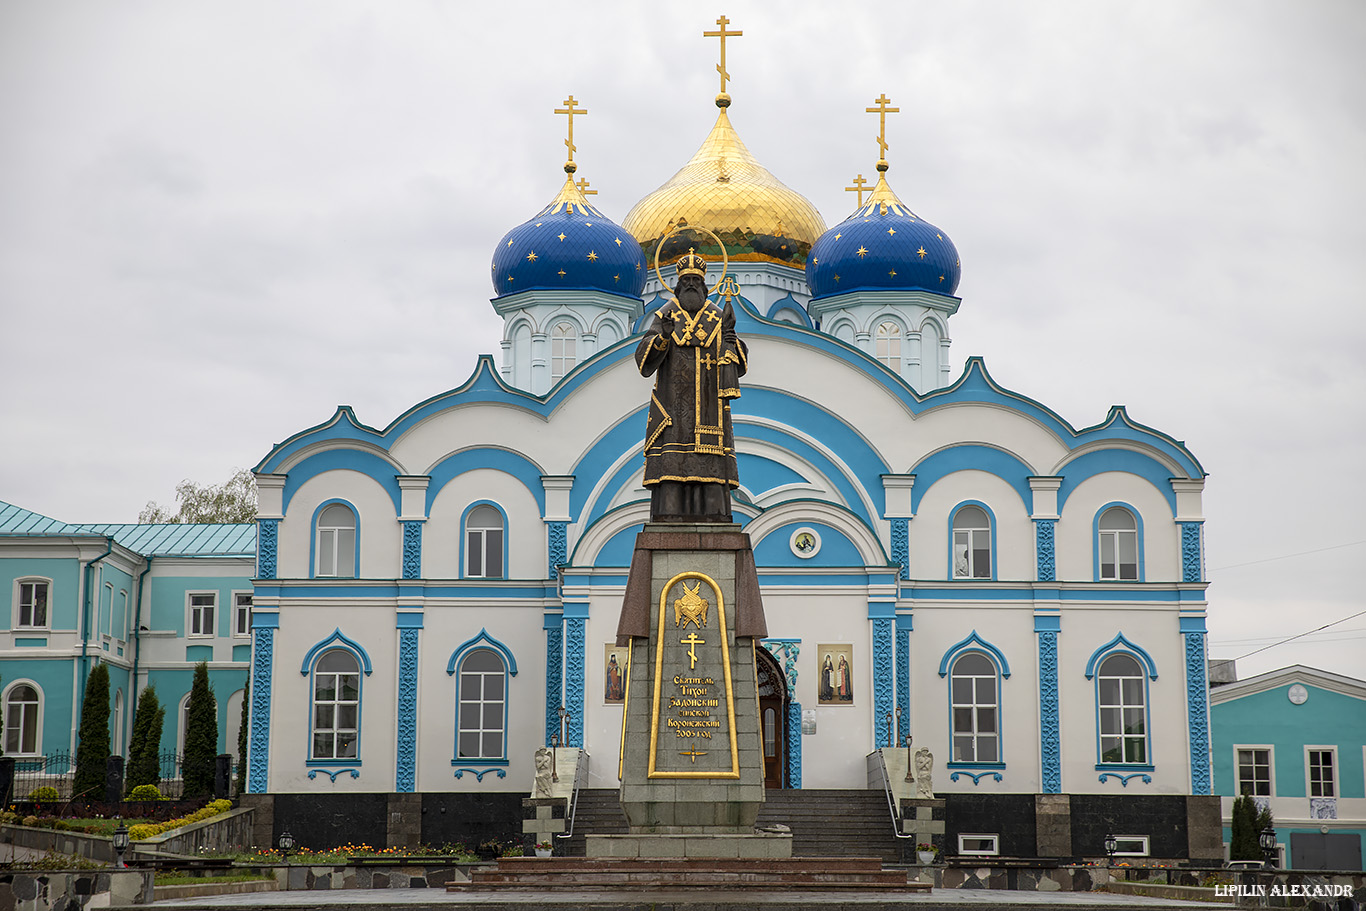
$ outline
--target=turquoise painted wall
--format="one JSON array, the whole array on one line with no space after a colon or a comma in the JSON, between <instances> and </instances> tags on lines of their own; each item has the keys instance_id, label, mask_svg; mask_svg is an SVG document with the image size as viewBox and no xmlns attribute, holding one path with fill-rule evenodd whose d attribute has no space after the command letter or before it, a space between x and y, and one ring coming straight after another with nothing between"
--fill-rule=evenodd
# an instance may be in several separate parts
<instances>
[{"instance_id":1,"label":"turquoise painted wall","mask_svg":"<svg viewBox=\"0 0 1366 911\"><path fill-rule=\"evenodd\" d=\"M77 726L74 721L72 694L75 660L70 657L48 659L0 659L0 690L19 680L27 680L37 685L41 693L42 728L40 750L45 753L74 749L74 731Z\"/></svg>"},{"instance_id":2,"label":"turquoise painted wall","mask_svg":"<svg viewBox=\"0 0 1366 911\"><path fill-rule=\"evenodd\" d=\"M166 711L162 730L161 751L179 750L179 740L181 702L188 696L193 683L194 670L193 666L182 669L158 669L149 671L148 684L155 686L159 701ZM218 752L235 752L241 712L232 718L228 718L228 701L233 693L244 688L247 676L247 669L209 668L210 685L216 698L219 735Z\"/></svg>"},{"instance_id":3,"label":"turquoise painted wall","mask_svg":"<svg viewBox=\"0 0 1366 911\"><path fill-rule=\"evenodd\" d=\"M1211 717L1215 794L1236 795L1235 744L1271 744L1274 748L1274 792L1277 797L1307 797L1304 745L1337 746L1339 798L1366 798L1366 771L1363 767L1363 746L1366 742L1366 701L1304 683L1310 697L1301 705L1290 703L1287 694L1291 684L1211 706Z\"/></svg>"},{"instance_id":4,"label":"turquoise painted wall","mask_svg":"<svg viewBox=\"0 0 1366 911\"><path fill-rule=\"evenodd\" d=\"M186 592L217 591L218 597L215 624L218 636L230 636L232 632L232 591L252 591L252 585L248 576L232 577L158 577L154 574L148 578L151 592L149 616L142 622L154 630L175 630L180 637L186 635L187 609Z\"/></svg>"},{"instance_id":5,"label":"turquoise painted wall","mask_svg":"<svg viewBox=\"0 0 1366 911\"><path fill-rule=\"evenodd\" d=\"M8 558L0 560L0 596L5 606L0 612L0 629L10 629L14 620L14 583L16 579L28 576L38 576L52 579L52 585L49 595L49 623L52 630L74 631L77 627L80 584L79 561L72 559L50 558Z\"/></svg>"}]
</instances>

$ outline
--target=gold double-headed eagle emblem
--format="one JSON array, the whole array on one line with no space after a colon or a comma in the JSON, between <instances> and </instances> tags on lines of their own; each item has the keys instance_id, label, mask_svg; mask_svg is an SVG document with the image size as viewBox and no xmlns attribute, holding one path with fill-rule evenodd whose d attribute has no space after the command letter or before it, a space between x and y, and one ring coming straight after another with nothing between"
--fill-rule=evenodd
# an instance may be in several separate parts
<instances>
[{"instance_id":1,"label":"gold double-headed eagle emblem","mask_svg":"<svg viewBox=\"0 0 1366 911\"><path fill-rule=\"evenodd\" d=\"M701 581L700 580L690 589L685 582L682 583L685 593L682 597L675 599L673 603L676 628L681 626L685 628L690 620L699 628L706 628L709 606L708 600L700 596Z\"/></svg>"}]
</instances>

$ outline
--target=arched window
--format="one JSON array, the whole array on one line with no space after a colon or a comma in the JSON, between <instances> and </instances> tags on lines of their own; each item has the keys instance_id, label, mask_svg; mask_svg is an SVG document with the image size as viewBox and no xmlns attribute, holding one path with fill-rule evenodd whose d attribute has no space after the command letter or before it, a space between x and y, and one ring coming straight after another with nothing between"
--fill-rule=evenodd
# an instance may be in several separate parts
<instances>
[{"instance_id":1,"label":"arched window","mask_svg":"<svg viewBox=\"0 0 1366 911\"><path fill-rule=\"evenodd\" d=\"M954 578L990 579L992 575L991 525L989 517L983 508L973 505L964 505L954 515L952 525L952 554Z\"/></svg>"},{"instance_id":2,"label":"arched window","mask_svg":"<svg viewBox=\"0 0 1366 911\"><path fill-rule=\"evenodd\" d=\"M996 667L987 656L979 652L971 651L963 654L954 661L950 677L952 718L952 762L1000 762L998 677Z\"/></svg>"},{"instance_id":3,"label":"arched window","mask_svg":"<svg viewBox=\"0 0 1366 911\"><path fill-rule=\"evenodd\" d=\"M18 683L10 688L5 701L4 712L4 753L12 755L34 755L38 754L39 730L41 714L41 693L35 686L27 683Z\"/></svg>"},{"instance_id":4,"label":"arched window","mask_svg":"<svg viewBox=\"0 0 1366 911\"><path fill-rule=\"evenodd\" d=\"M1100 762L1105 763L1148 764L1145 684L1143 668L1134 656L1126 652L1114 652L1101 661L1097 674L1100 746Z\"/></svg>"},{"instance_id":5,"label":"arched window","mask_svg":"<svg viewBox=\"0 0 1366 911\"><path fill-rule=\"evenodd\" d=\"M1104 511L1098 521L1098 547L1099 579L1104 580L1135 581L1139 580L1138 537L1137 525L1134 515L1127 509L1121 506L1114 506Z\"/></svg>"},{"instance_id":6,"label":"arched window","mask_svg":"<svg viewBox=\"0 0 1366 911\"><path fill-rule=\"evenodd\" d=\"M501 656L491 648L477 648L467 653L460 662L457 677L457 745L456 758L462 760L500 760L506 758L506 668Z\"/></svg>"},{"instance_id":7,"label":"arched window","mask_svg":"<svg viewBox=\"0 0 1366 911\"><path fill-rule=\"evenodd\" d=\"M893 322L882 322L877 328L875 342L875 355L878 360L894 372L899 374L901 369L901 352L902 334L900 326Z\"/></svg>"},{"instance_id":8,"label":"arched window","mask_svg":"<svg viewBox=\"0 0 1366 911\"><path fill-rule=\"evenodd\" d=\"M115 695L113 715L111 751L113 755L122 755L124 703L123 690L118 688Z\"/></svg>"},{"instance_id":9,"label":"arched window","mask_svg":"<svg viewBox=\"0 0 1366 911\"><path fill-rule=\"evenodd\" d=\"M471 509L466 518L466 577L500 579L504 577L504 531L502 514L494 506L483 504Z\"/></svg>"},{"instance_id":10,"label":"arched window","mask_svg":"<svg viewBox=\"0 0 1366 911\"><path fill-rule=\"evenodd\" d=\"M310 760L358 759L358 743L360 727L360 666L356 656L346 649L334 648L323 653L314 665L313 676L313 710Z\"/></svg>"},{"instance_id":11,"label":"arched window","mask_svg":"<svg viewBox=\"0 0 1366 911\"><path fill-rule=\"evenodd\" d=\"M552 328L550 340L551 346L551 383L556 382L572 370L577 362L577 333L573 324L566 322L559 322Z\"/></svg>"},{"instance_id":12,"label":"arched window","mask_svg":"<svg viewBox=\"0 0 1366 911\"><path fill-rule=\"evenodd\" d=\"M355 513L343 503L333 503L326 506L317 517L316 576L324 577L354 578L356 574L356 540L357 526Z\"/></svg>"}]
</instances>

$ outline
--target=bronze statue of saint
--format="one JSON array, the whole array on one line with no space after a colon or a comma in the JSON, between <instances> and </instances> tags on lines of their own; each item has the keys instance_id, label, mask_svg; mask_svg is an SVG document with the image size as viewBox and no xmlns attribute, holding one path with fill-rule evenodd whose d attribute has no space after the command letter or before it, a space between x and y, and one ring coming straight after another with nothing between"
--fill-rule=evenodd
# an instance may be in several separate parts
<instances>
[{"instance_id":1,"label":"bronze statue of saint","mask_svg":"<svg viewBox=\"0 0 1366 911\"><path fill-rule=\"evenodd\" d=\"M673 300L658 310L635 355L642 376L656 376L646 425L644 485L651 490L651 521L677 523L731 523L730 491L739 485L729 400L740 396L739 379L747 370L747 349L736 333L734 312L728 301L724 310L707 299L706 261L691 250L676 262L678 279Z\"/></svg>"}]
</instances>

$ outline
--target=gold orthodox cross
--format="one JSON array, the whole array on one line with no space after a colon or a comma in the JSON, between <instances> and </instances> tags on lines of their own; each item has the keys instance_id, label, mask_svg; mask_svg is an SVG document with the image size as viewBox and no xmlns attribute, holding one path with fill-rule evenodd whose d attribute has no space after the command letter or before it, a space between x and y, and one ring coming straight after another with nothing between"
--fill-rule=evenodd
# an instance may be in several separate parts
<instances>
[{"instance_id":1,"label":"gold orthodox cross","mask_svg":"<svg viewBox=\"0 0 1366 911\"><path fill-rule=\"evenodd\" d=\"M587 189L591 185L587 179L588 178L580 178L575 184L583 195L597 195L599 191Z\"/></svg>"},{"instance_id":2,"label":"gold orthodox cross","mask_svg":"<svg viewBox=\"0 0 1366 911\"><path fill-rule=\"evenodd\" d=\"M865 192L865 187L867 180L859 173L853 181L854 186L845 187L845 191L856 191L858 195L858 206L862 207L862 193Z\"/></svg>"},{"instance_id":3,"label":"gold orthodox cross","mask_svg":"<svg viewBox=\"0 0 1366 911\"><path fill-rule=\"evenodd\" d=\"M704 31L704 37L718 37L720 41L720 63L716 66L721 78L720 91L723 95L726 91L726 84L729 77L725 67L725 41L727 37L736 37L744 35L742 31L727 32L726 27L731 21L722 14L716 22L720 29L716 31Z\"/></svg>"},{"instance_id":4,"label":"gold orthodox cross","mask_svg":"<svg viewBox=\"0 0 1366 911\"><path fill-rule=\"evenodd\" d=\"M584 109L576 109L577 102L571 93L563 103L566 107L554 110L554 113L568 115L568 136L565 141L568 151L568 161L572 163L576 147L573 141L573 118L577 115L587 115L588 111Z\"/></svg>"},{"instance_id":5,"label":"gold orthodox cross","mask_svg":"<svg viewBox=\"0 0 1366 911\"><path fill-rule=\"evenodd\" d=\"M690 659L690 670L696 667L697 658L694 647L698 644L705 644L705 640L698 637L694 631L687 637L680 639L680 644L685 644L689 645L688 655Z\"/></svg>"},{"instance_id":6,"label":"gold orthodox cross","mask_svg":"<svg viewBox=\"0 0 1366 911\"><path fill-rule=\"evenodd\" d=\"M880 159L885 160L885 152L889 147L885 140L885 117L887 113L899 113L899 107L889 107L890 100L883 92L874 102L878 107L865 108L867 113L880 113L880 132L877 140L880 148Z\"/></svg>"},{"instance_id":7,"label":"gold orthodox cross","mask_svg":"<svg viewBox=\"0 0 1366 911\"><path fill-rule=\"evenodd\" d=\"M708 751L697 751L694 746L693 748L686 752L680 751L679 755L691 757L691 761L694 765L697 756L708 755Z\"/></svg>"}]
</instances>

